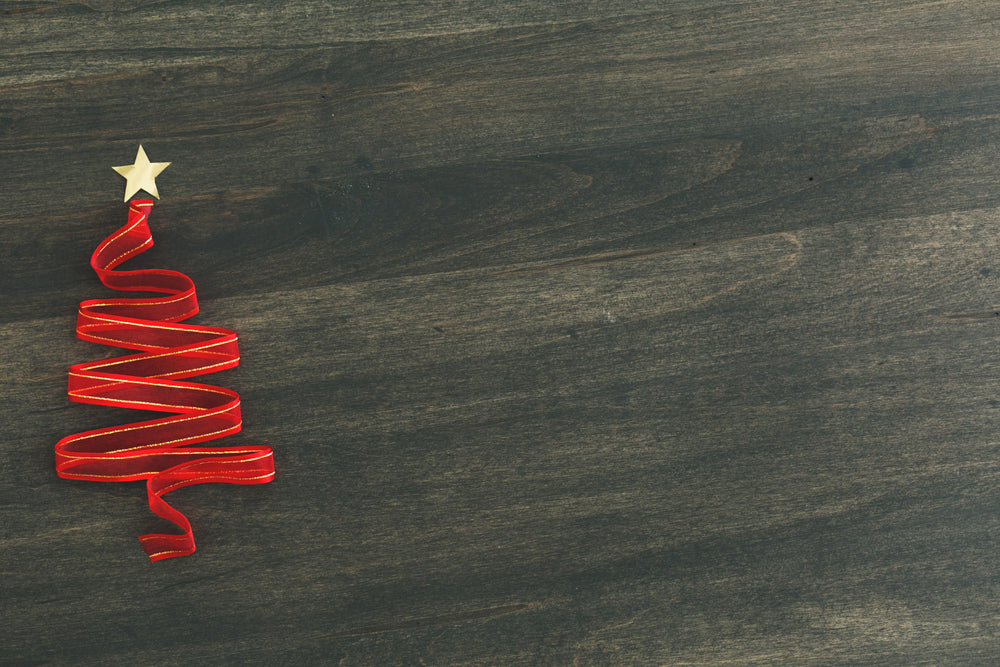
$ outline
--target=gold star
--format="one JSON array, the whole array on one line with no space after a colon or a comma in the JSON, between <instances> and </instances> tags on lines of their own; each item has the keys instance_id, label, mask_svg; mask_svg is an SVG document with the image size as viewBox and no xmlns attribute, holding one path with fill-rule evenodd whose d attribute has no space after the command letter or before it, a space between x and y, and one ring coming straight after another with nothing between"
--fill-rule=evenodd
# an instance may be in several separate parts
<instances>
[{"instance_id":1,"label":"gold star","mask_svg":"<svg viewBox=\"0 0 1000 667\"><path fill-rule=\"evenodd\" d=\"M172 163L150 163L148 157L140 144L137 154L135 164L113 167L116 172L127 179L124 201L128 201L130 197L140 190L144 190L159 200L159 196L154 178Z\"/></svg>"}]
</instances>

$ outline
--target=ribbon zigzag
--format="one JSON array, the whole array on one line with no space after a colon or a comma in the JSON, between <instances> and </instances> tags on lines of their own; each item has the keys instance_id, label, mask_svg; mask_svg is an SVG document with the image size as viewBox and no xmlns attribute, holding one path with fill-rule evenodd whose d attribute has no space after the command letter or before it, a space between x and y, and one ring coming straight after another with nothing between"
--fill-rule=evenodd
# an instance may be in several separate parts
<instances>
[{"instance_id":1,"label":"ribbon zigzag","mask_svg":"<svg viewBox=\"0 0 1000 667\"><path fill-rule=\"evenodd\" d=\"M115 267L154 245L147 222L152 200L130 201L128 223L106 239L95 249L90 262L104 285L115 290L163 293L165 297L88 300L80 303L76 336L85 340L141 352L69 367L69 396L72 401L171 413L166 417L65 436L55 446L57 474L62 478L108 482L146 480L149 505L153 512L181 527L183 534L148 534L139 538L151 561L193 554L195 547L189 520L162 498L175 489L200 483L263 484L274 478L273 454L269 446L211 447L193 446L240 432L241 424L239 394L226 388L183 381L185 379L237 366L240 362L236 332L221 328L179 324L199 311L193 281L181 272L155 269L115 271Z\"/></svg>"}]
</instances>

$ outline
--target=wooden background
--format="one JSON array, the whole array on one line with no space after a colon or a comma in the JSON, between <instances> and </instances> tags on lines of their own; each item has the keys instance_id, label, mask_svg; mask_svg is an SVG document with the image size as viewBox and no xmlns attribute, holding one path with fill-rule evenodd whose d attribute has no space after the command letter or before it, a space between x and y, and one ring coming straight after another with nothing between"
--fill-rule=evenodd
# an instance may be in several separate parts
<instances>
[{"instance_id":1,"label":"wooden background","mask_svg":"<svg viewBox=\"0 0 1000 667\"><path fill-rule=\"evenodd\" d=\"M6 663L456 665L996 664L1000 650L1000 6L992 1L757 0L429 2L6 0L0 3L0 396L4 430L0 456L0 660ZM245 431L233 439L273 445L278 479L263 487L203 486L171 496L196 525L197 554L151 566L135 537L164 527L147 511L142 484L106 485L57 479L51 447L64 434L136 419L136 413L68 403L66 366L115 353L73 338L76 303L105 293L87 264L94 245L125 220L121 179L110 166L130 163L141 141L153 161L169 161L151 223L158 246L134 263L183 270L195 278L203 309L192 322L236 328L242 339L242 366L210 378L244 397Z\"/></svg>"}]
</instances>

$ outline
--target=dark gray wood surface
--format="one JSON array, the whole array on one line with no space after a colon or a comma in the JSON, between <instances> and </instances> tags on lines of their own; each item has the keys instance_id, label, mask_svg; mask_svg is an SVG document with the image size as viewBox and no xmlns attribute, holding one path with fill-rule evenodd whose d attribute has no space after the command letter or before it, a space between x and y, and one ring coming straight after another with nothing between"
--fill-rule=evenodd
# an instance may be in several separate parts
<instances>
[{"instance_id":1,"label":"dark gray wood surface","mask_svg":"<svg viewBox=\"0 0 1000 667\"><path fill-rule=\"evenodd\" d=\"M40 2L0 1L0 402L4 423L0 464L0 660L6 663L469 665L996 664L1000 647L1000 8L995 2L845 1L508 2L130 1ZM162 527L147 510L143 485L70 482L54 476L52 445L66 434L136 419L133 412L70 404L65 395L67 365L115 353L72 336L77 301L106 294L87 264L94 245L124 221L123 182L109 167L130 162L140 141L154 161L169 161L151 223L158 246L134 263L186 271L198 285L203 310L193 322L234 328L242 335L242 366L210 378L242 393L246 428L234 441L269 443L275 450L279 477L265 487L202 486L172 494L195 524L198 552L151 566L135 537Z\"/></svg>"}]
</instances>

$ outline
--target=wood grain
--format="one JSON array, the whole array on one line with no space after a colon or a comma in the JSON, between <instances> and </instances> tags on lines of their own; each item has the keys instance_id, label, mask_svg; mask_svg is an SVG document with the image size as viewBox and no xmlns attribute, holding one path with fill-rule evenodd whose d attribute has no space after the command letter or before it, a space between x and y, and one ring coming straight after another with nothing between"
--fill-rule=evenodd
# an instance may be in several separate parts
<instances>
[{"instance_id":1,"label":"wood grain","mask_svg":"<svg viewBox=\"0 0 1000 667\"><path fill-rule=\"evenodd\" d=\"M743 2L402 3L38 1L0 3L0 329L4 446L0 452L0 661L11 664L243 664L440 665L991 664L1000 650L997 537L1000 533L998 286L1000 60L995 47L1000 8L988 2ZM242 366L211 378L243 395L246 440L275 448L279 478L263 488L193 487L173 495L195 524L197 554L150 567L134 538L157 527L139 484L104 485L56 479L51 447L62 435L135 417L65 400L68 364L114 353L72 337L76 302L104 293L86 262L95 244L124 220L120 180L109 167L128 160L141 140L153 160L170 162L151 221L157 246L134 263L186 271L198 284L202 310L195 322L235 328L242 339Z\"/></svg>"}]
</instances>

